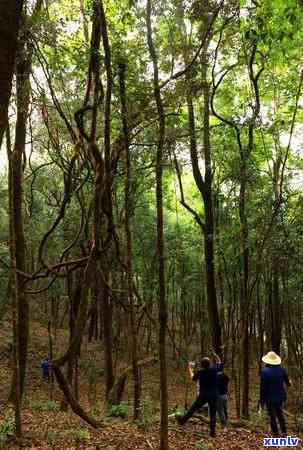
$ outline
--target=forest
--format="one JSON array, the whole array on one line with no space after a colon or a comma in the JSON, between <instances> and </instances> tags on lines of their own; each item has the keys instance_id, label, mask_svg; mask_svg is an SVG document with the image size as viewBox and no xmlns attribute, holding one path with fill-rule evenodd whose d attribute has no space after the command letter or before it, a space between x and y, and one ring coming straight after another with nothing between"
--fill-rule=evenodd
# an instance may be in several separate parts
<instances>
[{"instance_id":1,"label":"forest","mask_svg":"<svg viewBox=\"0 0 303 450\"><path fill-rule=\"evenodd\" d=\"M0 0L0 449L20 449L190 450L260 449L270 432L268 412L260 407L260 375L267 355L276 355L273 364L285 367L291 383L284 408L288 435L303 439L303 300L302 277L303 253L303 0ZM212 408L200 411L184 426L180 422L198 393L194 379L202 374L206 356L216 363L209 370L222 361L229 378L227 430L217 417L216 437L208 434ZM193 366L203 368L193 375Z\"/></svg>"}]
</instances>

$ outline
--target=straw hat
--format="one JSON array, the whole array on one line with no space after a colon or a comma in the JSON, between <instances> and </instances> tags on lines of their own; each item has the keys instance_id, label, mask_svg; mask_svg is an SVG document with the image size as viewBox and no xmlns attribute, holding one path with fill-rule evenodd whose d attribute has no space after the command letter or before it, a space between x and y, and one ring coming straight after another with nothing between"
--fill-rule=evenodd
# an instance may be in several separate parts
<instances>
[{"instance_id":1,"label":"straw hat","mask_svg":"<svg viewBox=\"0 0 303 450\"><path fill-rule=\"evenodd\" d=\"M280 365L281 363L281 358L273 351L271 351L266 354L266 355L262 357L262 361L267 364L274 365Z\"/></svg>"}]
</instances>

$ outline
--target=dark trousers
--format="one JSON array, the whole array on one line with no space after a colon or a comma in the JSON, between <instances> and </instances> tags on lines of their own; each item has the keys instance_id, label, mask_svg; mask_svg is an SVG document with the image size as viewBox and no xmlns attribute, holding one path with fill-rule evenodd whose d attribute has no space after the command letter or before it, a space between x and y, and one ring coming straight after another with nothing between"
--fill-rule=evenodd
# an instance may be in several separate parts
<instances>
[{"instance_id":1,"label":"dark trousers","mask_svg":"<svg viewBox=\"0 0 303 450\"><path fill-rule=\"evenodd\" d=\"M202 406L206 403L208 403L209 408L210 422L210 435L215 435L216 421L217 400L217 396L213 396L199 395L198 397L185 414L180 418L180 422L181 424L185 424L188 419L192 417L195 412L202 408Z\"/></svg>"},{"instance_id":2,"label":"dark trousers","mask_svg":"<svg viewBox=\"0 0 303 450\"><path fill-rule=\"evenodd\" d=\"M282 403L277 404L268 402L266 405L270 420L271 429L274 434L278 434L278 429L277 420L278 420L280 427L281 433L286 433L286 424L282 408Z\"/></svg>"},{"instance_id":3,"label":"dark trousers","mask_svg":"<svg viewBox=\"0 0 303 450\"><path fill-rule=\"evenodd\" d=\"M220 420L222 426L226 427L228 418L227 404L228 398L227 400L227 395L219 395L217 401L217 410Z\"/></svg>"},{"instance_id":4,"label":"dark trousers","mask_svg":"<svg viewBox=\"0 0 303 450\"><path fill-rule=\"evenodd\" d=\"M49 382L50 376L49 377L49 372L43 372L43 381L48 382Z\"/></svg>"}]
</instances>

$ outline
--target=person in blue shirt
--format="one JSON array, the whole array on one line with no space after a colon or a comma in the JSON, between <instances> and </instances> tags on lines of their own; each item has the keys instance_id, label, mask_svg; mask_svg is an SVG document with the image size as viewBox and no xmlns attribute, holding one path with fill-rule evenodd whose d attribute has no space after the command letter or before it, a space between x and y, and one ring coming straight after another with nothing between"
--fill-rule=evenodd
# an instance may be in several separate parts
<instances>
[{"instance_id":1,"label":"person in blue shirt","mask_svg":"<svg viewBox=\"0 0 303 450\"><path fill-rule=\"evenodd\" d=\"M50 374L50 362L48 357L46 357L42 362L41 364L43 380L47 382L49 382Z\"/></svg>"},{"instance_id":2,"label":"person in blue shirt","mask_svg":"<svg viewBox=\"0 0 303 450\"><path fill-rule=\"evenodd\" d=\"M207 403L209 407L210 423L210 436L215 437L217 402L218 390L217 373L221 365L220 366L221 361L218 359L215 364L211 365L211 361L208 357L204 357L201 362L201 369L194 373L193 366L195 365L191 362L189 362L188 367L190 378L194 381L198 382L199 386L199 392L197 398L188 410L183 416L177 418L177 420L180 425L184 425L190 417L192 417L195 412L198 411Z\"/></svg>"},{"instance_id":3,"label":"person in blue shirt","mask_svg":"<svg viewBox=\"0 0 303 450\"><path fill-rule=\"evenodd\" d=\"M261 369L260 392L260 404L261 408L266 407L269 415L272 433L276 436L278 435L278 422L279 422L281 433L286 435L286 424L282 408L287 396L285 386L292 386L285 369L281 367L281 359L275 352L271 351L261 358L265 365L265 367Z\"/></svg>"}]
</instances>

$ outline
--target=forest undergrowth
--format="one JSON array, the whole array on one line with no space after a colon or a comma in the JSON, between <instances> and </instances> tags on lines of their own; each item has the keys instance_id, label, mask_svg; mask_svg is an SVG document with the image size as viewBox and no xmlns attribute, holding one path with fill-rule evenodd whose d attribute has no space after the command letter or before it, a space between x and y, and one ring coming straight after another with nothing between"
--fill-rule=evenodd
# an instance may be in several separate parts
<instances>
[{"instance_id":1,"label":"forest undergrowth","mask_svg":"<svg viewBox=\"0 0 303 450\"><path fill-rule=\"evenodd\" d=\"M0 421L0 448L7 450L26 449L47 450L51 449L60 450L88 449L97 450L145 450L158 448L159 422L159 405L158 368L146 369L142 375L143 386L141 419L137 422L133 423L131 406L132 394L131 381L127 386L122 405L106 412L104 384L102 382L102 371L98 372L100 381L93 385L92 376L87 376L87 359L80 361L79 380L80 403L102 423L97 431L86 424L70 410L61 411L62 394L55 384L53 390L51 384L43 381L41 375L40 364L48 349L48 330L36 321L32 326L33 331L29 353L29 363L26 384L26 395L24 399L23 418L24 437L17 444L13 438L13 408L7 401L11 377L11 367L9 359L4 354L0 361ZM269 435L268 425L266 416L261 418L252 410L250 423L236 422L233 387L231 391L230 412L232 424L226 433L223 430L218 422L216 439L208 437L208 427L205 416L196 417L187 423L185 427L180 427L175 420L174 412L183 408L186 401L189 406L195 395L195 385L187 380L187 374L182 366L177 368L171 363L169 370L169 440L171 449L187 450L250 450L263 448L263 438ZM98 349L98 343L85 343L85 357L98 364L102 357L101 353ZM1 354L9 346L11 329L8 321L3 323L0 331L1 343ZM59 330L55 344L59 348L67 344L67 336L64 330ZM288 417L289 434L303 439L303 434L297 433L296 426L291 417ZM303 448L302 444L295 448Z\"/></svg>"}]
</instances>

